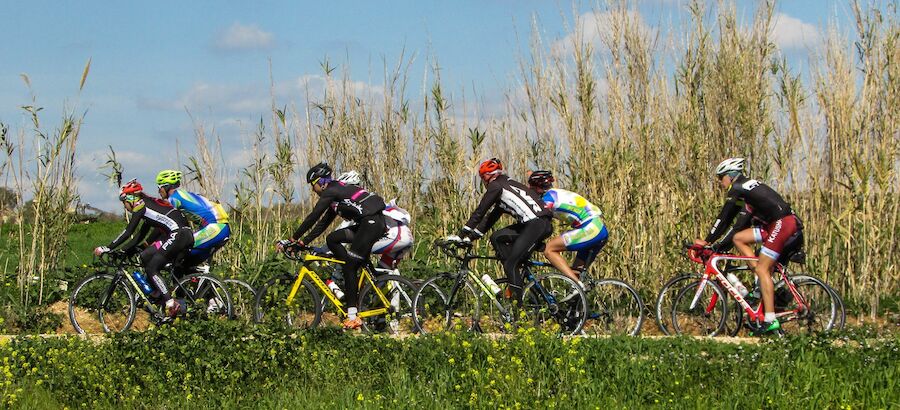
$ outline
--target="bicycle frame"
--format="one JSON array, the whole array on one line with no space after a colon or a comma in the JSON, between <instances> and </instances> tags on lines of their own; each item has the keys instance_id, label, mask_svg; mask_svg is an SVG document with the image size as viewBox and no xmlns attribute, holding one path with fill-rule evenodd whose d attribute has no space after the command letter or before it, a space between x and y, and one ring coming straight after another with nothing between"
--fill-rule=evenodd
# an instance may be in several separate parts
<instances>
[{"instance_id":1,"label":"bicycle frame","mask_svg":"<svg viewBox=\"0 0 900 410\"><path fill-rule=\"evenodd\" d=\"M309 254L308 253L303 256L303 264L299 270L296 278L287 297L286 303L290 305L295 297L304 278L309 277L317 287L336 308L341 317L347 317L348 315L343 304L332 292L318 274L314 271L308 268L309 264L320 262L335 264L345 264L341 260ZM390 302L387 298L375 284L370 270L371 266L367 264L360 275L358 284L360 291L365 280L369 282L379 299L385 307L363 311L358 313L359 318L364 318L383 315L389 313Z\"/></svg>"},{"instance_id":2,"label":"bicycle frame","mask_svg":"<svg viewBox=\"0 0 900 410\"><path fill-rule=\"evenodd\" d=\"M705 269L689 309L694 309L699 302L701 295L710 279L714 279L737 301L747 314L750 321L762 322L764 318L764 311L762 302L755 309L745 300L735 286L730 283L718 266L719 262L729 261L758 262L758 257L752 257L721 254L712 254L704 263ZM807 308L805 299L799 293L793 283L788 278L783 265L777 264L775 270L780 276L802 309ZM704 313L710 314L718 301L718 294L714 293L706 307ZM783 317L796 313L795 309L782 312L776 312L776 317Z\"/></svg>"}]
</instances>

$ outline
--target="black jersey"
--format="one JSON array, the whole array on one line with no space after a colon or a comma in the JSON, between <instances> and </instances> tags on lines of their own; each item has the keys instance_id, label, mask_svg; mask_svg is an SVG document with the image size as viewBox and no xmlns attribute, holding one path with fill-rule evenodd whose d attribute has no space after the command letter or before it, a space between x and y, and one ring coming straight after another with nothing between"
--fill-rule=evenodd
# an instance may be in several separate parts
<instances>
[{"instance_id":1,"label":"black jersey","mask_svg":"<svg viewBox=\"0 0 900 410\"><path fill-rule=\"evenodd\" d=\"M127 238L131 237L137 228L138 224L141 224L141 229L131 242L122 249L129 249L140 243L147 235L152 228L156 228L158 234L168 235L180 229L185 228L190 229L190 225L182 213L168 202L161 199L149 197L145 197L142 204L136 206L131 213L131 220L122 233L108 245L108 248L113 249L122 244Z\"/></svg>"},{"instance_id":2,"label":"black jersey","mask_svg":"<svg viewBox=\"0 0 900 410\"><path fill-rule=\"evenodd\" d=\"M544 203L540 195L533 190L519 182L512 179L505 175L500 175L487 184L486 191L480 202L463 228L463 234L469 236L473 235L479 237L493 226L502 214L506 213L514 217L518 223L529 221L541 217L552 217L552 212L544 208Z\"/></svg>"},{"instance_id":3,"label":"black jersey","mask_svg":"<svg viewBox=\"0 0 900 410\"><path fill-rule=\"evenodd\" d=\"M319 199L311 212L302 222L293 235L294 240L299 239L308 231L313 228L303 239L304 244L315 240L332 222L338 215L347 220L356 222L365 217L381 213L385 208L385 202L379 195L369 192L359 186L348 184L338 181L331 181L320 195Z\"/></svg>"},{"instance_id":4,"label":"black jersey","mask_svg":"<svg viewBox=\"0 0 900 410\"><path fill-rule=\"evenodd\" d=\"M707 242L713 242L722 235L742 208L746 207L748 213L752 214L753 218L764 224L771 223L794 213L789 204L775 191L770 187L756 180L739 175L732 182L727 194L727 199L718 217L706 239Z\"/></svg>"}]
</instances>

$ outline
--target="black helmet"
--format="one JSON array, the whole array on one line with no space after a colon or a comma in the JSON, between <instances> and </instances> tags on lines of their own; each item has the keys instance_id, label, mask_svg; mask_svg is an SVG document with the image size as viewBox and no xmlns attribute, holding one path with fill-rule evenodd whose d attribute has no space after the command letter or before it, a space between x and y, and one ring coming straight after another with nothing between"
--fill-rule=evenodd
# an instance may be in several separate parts
<instances>
[{"instance_id":1,"label":"black helmet","mask_svg":"<svg viewBox=\"0 0 900 410\"><path fill-rule=\"evenodd\" d=\"M332 174L332 169L326 162L322 162L312 167L311 167L307 173L306 179L309 184L312 184L316 182L321 178L329 178Z\"/></svg>"},{"instance_id":2,"label":"black helmet","mask_svg":"<svg viewBox=\"0 0 900 410\"><path fill-rule=\"evenodd\" d=\"M528 178L529 185L543 189L547 189L550 188L555 180L551 172L544 170L539 170L531 173L531 174Z\"/></svg>"}]
</instances>

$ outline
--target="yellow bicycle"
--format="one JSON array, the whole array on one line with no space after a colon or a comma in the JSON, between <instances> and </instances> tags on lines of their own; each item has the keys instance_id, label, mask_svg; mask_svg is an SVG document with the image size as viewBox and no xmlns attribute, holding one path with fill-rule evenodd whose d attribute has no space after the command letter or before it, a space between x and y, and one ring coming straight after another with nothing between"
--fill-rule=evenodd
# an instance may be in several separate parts
<instances>
[{"instance_id":1,"label":"yellow bicycle","mask_svg":"<svg viewBox=\"0 0 900 410\"><path fill-rule=\"evenodd\" d=\"M347 306L328 287L317 270L332 269L344 263L323 250L293 245L284 247L283 254L288 259L302 263L296 275L285 274L271 279L258 290L255 303L254 316L257 323L280 322L296 328L307 329L316 327L323 319L329 322L339 322L347 317ZM412 282L393 271L377 269L368 261L359 271L359 297L358 316L362 319L364 329L369 332L381 332L393 334L412 334L418 331L412 312L413 298L417 289ZM331 309L326 311L326 301L330 302ZM375 277L372 272L380 274Z\"/></svg>"}]
</instances>

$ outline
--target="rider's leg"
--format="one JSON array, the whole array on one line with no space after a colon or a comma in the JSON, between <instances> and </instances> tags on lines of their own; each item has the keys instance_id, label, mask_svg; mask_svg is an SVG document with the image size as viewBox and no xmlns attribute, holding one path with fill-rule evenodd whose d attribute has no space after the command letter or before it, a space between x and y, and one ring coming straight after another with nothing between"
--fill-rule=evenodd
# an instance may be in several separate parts
<instances>
[{"instance_id":1,"label":"rider's leg","mask_svg":"<svg viewBox=\"0 0 900 410\"><path fill-rule=\"evenodd\" d=\"M407 254L411 247L413 238L410 230L407 226L389 222L389 218L386 218L388 228L384 236L377 241L373 246L372 253L381 255L379 262L379 268L386 269L395 269L399 260Z\"/></svg>"},{"instance_id":2,"label":"rider's leg","mask_svg":"<svg viewBox=\"0 0 900 410\"><path fill-rule=\"evenodd\" d=\"M547 259L556 269L577 282L580 282L579 275L571 268L566 260L562 255L561 252L566 250L566 245L562 236L554 238L547 242L543 254Z\"/></svg>"},{"instance_id":3,"label":"rider's leg","mask_svg":"<svg viewBox=\"0 0 900 410\"><path fill-rule=\"evenodd\" d=\"M326 236L326 245L337 260L348 261L348 255L347 250L344 244L354 242L354 230L360 226L354 225L346 228L335 230Z\"/></svg>"},{"instance_id":4,"label":"rider's leg","mask_svg":"<svg viewBox=\"0 0 900 410\"><path fill-rule=\"evenodd\" d=\"M735 234L732 240L733 243L741 255L748 257L754 257L755 253L753 246L758 243L762 242L761 232L759 228L747 228ZM748 264L751 268L755 268L756 263L750 260Z\"/></svg>"},{"instance_id":5,"label":"rider's leg","mask_svg":"<svg viewBox=\"0 0 900 410\"><path fill-rule=\"evenodd\" d=\"M345 287L345 296L351 319L355 319L356 314L356 310L359 304L358 297L359 288L358 277L358 271L365 262L371 253L373 244L384 234L385 227L383 215L378 214L365 217L360 220L352 242L349 248L347 262L344 267Z\"/></svg>"},{"instance_id":6,"label":"rider's leg","mask_svg":"<svg viewBox=\"0 0 900 410\"><path fill-rule=\"evenodd\" d=\"M519 271L521 265L529 256L539 242L547 237L552 231L552 227L549 218L537 218L522 224L521 232L511 245L505 259L503 261L503 266L505 273L510 281L510 287L514 294L515 300L522 300L522 292L524 281L522 276Z\"/></svg>"},{"instance_id":7,"label":"rider's leg","mask_svg":"<svg viewBox=\"0 0 900 410\"><path fill-rule=\"evenodd\" d=\"M502 260L506 259L510 252L512 245L521 233L522 230L525 224L519 223L517 224L511 225L495 231L489 238L497 257Z\"/></svg>"},{"instance_id":8,"label":"rider's leg","mask_svg":"<svg viewBox=\"0 0 900 410\"><path fill-rule=\"evenodd\" d=\"M774 320L775 309L774 302L774 284L771 276L775 262L776 261L766 254L761 254L755 268L755 273L759 279L759 283L762 295L764 311L766 315L765 321L770 322Z\"/></svg>"},{"instance_id":9,"label":"rider's leg","mask_svg":"<svg viewBox=\"0 0 900 410\"><path fill-rule=\"evenodd\" d=\"M191 268L199 265L207 261L213 254L230 236L230 228L228 224L216 223L214 224L209 224L193 234L194 238L194 242L190 252L180 264L185 268Z\"/></svg>"}]
</instances>

